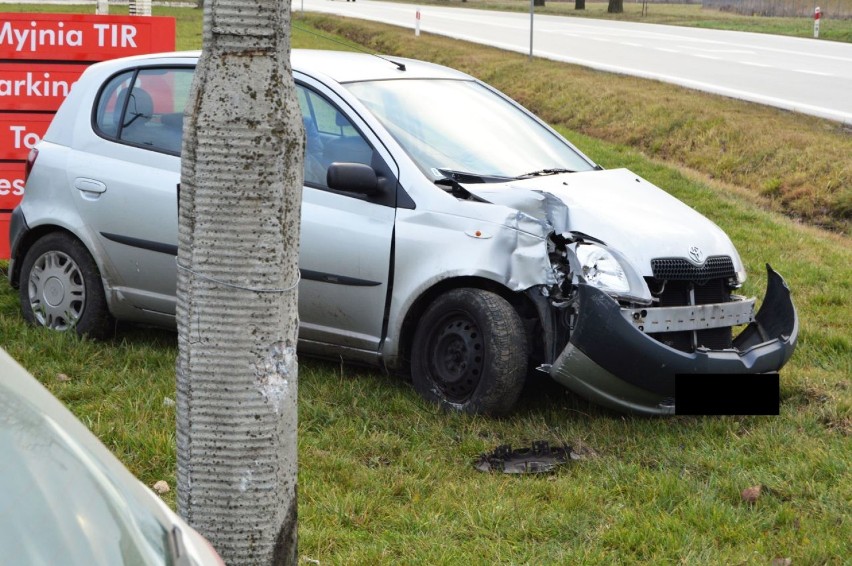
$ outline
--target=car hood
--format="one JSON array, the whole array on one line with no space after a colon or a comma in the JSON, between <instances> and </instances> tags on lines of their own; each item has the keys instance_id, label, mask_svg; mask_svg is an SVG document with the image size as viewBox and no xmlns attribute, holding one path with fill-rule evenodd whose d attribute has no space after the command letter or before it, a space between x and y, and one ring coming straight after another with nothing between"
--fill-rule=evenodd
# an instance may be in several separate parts
<instances>
[{"instance_id":1,"label":"car hood","mask_svg":"<svg viewBox=\"0 0 852 566\"><path fill-rule=\"evenodd\" d=\"M547 224L557 233L579 233L601 241L625 255L642 276L651 276L651 259L669 257L690 258L690 249L697 248L704 258L717 255L730 255L739 274L744 272L740 258L729 238L717 225L687 205L627 169L617 169L553 175L497 184L464 184L464 188L480 199L512 208Z\"/></svg>"}]
</instances>

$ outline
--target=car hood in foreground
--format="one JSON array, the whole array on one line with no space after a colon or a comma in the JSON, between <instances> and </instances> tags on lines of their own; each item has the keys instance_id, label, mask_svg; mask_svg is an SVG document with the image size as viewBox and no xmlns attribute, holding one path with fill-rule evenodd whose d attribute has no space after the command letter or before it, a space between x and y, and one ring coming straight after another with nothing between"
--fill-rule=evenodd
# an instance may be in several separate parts
<instances>
[{"instance_id":1,"label":"car hood in foreground","mask_svg":"<svg viewBox=\"0 0 852 566\"><path fill-rule=\"evenodd\" d=\"M642 276L651 276L651 259L673 257L690 258L690 250L696 248L701 256L700 263L707 257L718 255L730 256L738 273L744 272L741 260L729 238L718 226L690 207L627 169L559 174L497 184L464 184L464 188L480 199L513 208L546 224L557 233L580 233L601 241L628 257Z\"/></svg>"},{"instance_id":2,"label":"car hood in foreground","mask_svg":"<svg viewBox=\"0 0 852 566\"><path fill-rule=\"evenodd\" d=\"M0 347L0 481L4 487L0 494L0 547L4 557L0 562L25 564L158 565L175 563L173 543L177 542L188 566L224 564L201 536L166 507L159 497L138 481L93 434Z\"/></svg>"}]
</instances>

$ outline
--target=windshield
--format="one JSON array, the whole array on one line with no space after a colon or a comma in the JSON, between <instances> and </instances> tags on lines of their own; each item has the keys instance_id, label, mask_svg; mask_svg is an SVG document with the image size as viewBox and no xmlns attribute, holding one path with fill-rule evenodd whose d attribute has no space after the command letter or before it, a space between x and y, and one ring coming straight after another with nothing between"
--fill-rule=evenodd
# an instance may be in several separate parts
<instances>
[{"instance_id":1,"label":"windshield","mask_svg":"<svg viewBox=\"0 0 852 566\"><path fill-rule=\"evenodd\" d=\"M510 102L477 82L458 80L388 80L352 83L345 86L372 112L423 171L435 180L455 173L486 177L480 180L504 180L547 170L589 171L594 167L562 139Z\"/></svg>"}]
</instances>

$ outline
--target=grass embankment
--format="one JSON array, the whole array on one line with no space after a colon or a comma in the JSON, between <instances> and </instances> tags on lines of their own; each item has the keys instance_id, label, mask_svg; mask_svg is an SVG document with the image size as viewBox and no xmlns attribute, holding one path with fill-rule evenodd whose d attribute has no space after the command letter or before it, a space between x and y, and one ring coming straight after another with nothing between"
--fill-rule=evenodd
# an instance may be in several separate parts
<instances>
[{"instance_id":1,"label":"grass embankment","mask_svg":"<svg viewBox=\"0 0 852 566\"><path fill-rule=\"evenodd\" d=\"M852 322L848 298L852 292L852 249L847 238L802 225L758 206L745 190L735 190L630 147L571 132L560 126L585 152L608 167L627 166L715 220L736 241L751 275L745 293L763 294L762 263L768 261L788 278L801 318L800 348L782 374L782 415L775 417L638 419L603 412L543 380L527 390L515 414L500 420L441 413L423 401L403 382L371 372L303 358L300 362L300 540L302 561L314 560L324 564L513 564L606 563L767 564L777 558L791 558L793 564L843 564L852 552L849 506L852 496L850 465L852 422L849 376L852 372ZM21 320L17 298L4 279L0 283L0 344L58 395L148 486L163 478L175 486L174 334L123 326L114 340L100 344L27 327ZM525 445L537 438L571 443L586 457L547 477L511 477L484 475L473 470L472 459L499 444ZM374 26L346 23L347 35L375 40L383 52L399 53L406 42L426 51L418 55L463 67L489 81L524 66L509 55L484 57L477 47L444 40L416 41ZM618 89L624 79L594 72L600 93ZM528 90L524 101L531 107L542 105L537 96L552 97L556 89ZM742 501L742 489L762 485L761 496L753 504ZM294 46L321 46L305 33L294 33ZM765 111L754 105L741 105L739 115ZM725 123L731 107L724 103L716 120ZM696 97L697 115L707 101Z\"/></svg>"},{"instance_id":2,"label":"grass embankment","mask_svg":"<svg viewBox=\"0 0 852 566\"><path fill-rule=\"evenodd\" d=\"M617 21L624 21L761 33L813 38L813 16L799 17L775 17L753 16L702 8L702 4L649 3L646 7L646 13L642 15L642 1L624 1L624 12L620 14L607 14L608 2L587 0L585 10L576 10L574 0L546 0L545 7L535 7L535 13ZM389 0L394 2L415 4L421 6L432 5L521 12L529 13L529 1L525 0L437 0ZM830 11L830 7L823 3L823 16L820 26L820 40L852 42L852 19L837 19Z\"/></svg>"}]
</instances>

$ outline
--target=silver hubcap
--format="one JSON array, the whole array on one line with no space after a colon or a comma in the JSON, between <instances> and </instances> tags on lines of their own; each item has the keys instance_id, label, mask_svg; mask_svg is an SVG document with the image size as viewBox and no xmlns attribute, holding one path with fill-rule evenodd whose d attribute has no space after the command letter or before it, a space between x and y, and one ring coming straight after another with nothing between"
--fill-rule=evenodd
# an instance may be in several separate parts
<instances>
[{"instance_id":1,"label":"silver hubcap","mask_svg":"<svg viewBox=\"0 0 852 566\"><path fill-rule=\"evenodd\" d=\"M74 261L67 254L56 251L50 251L39 257L34 263L29 280L29 299L32 310L39 324L57 330L64 330L74 327L82 315L85 304L85 288L82 272Z\"/></svg>"}]
</instances>

